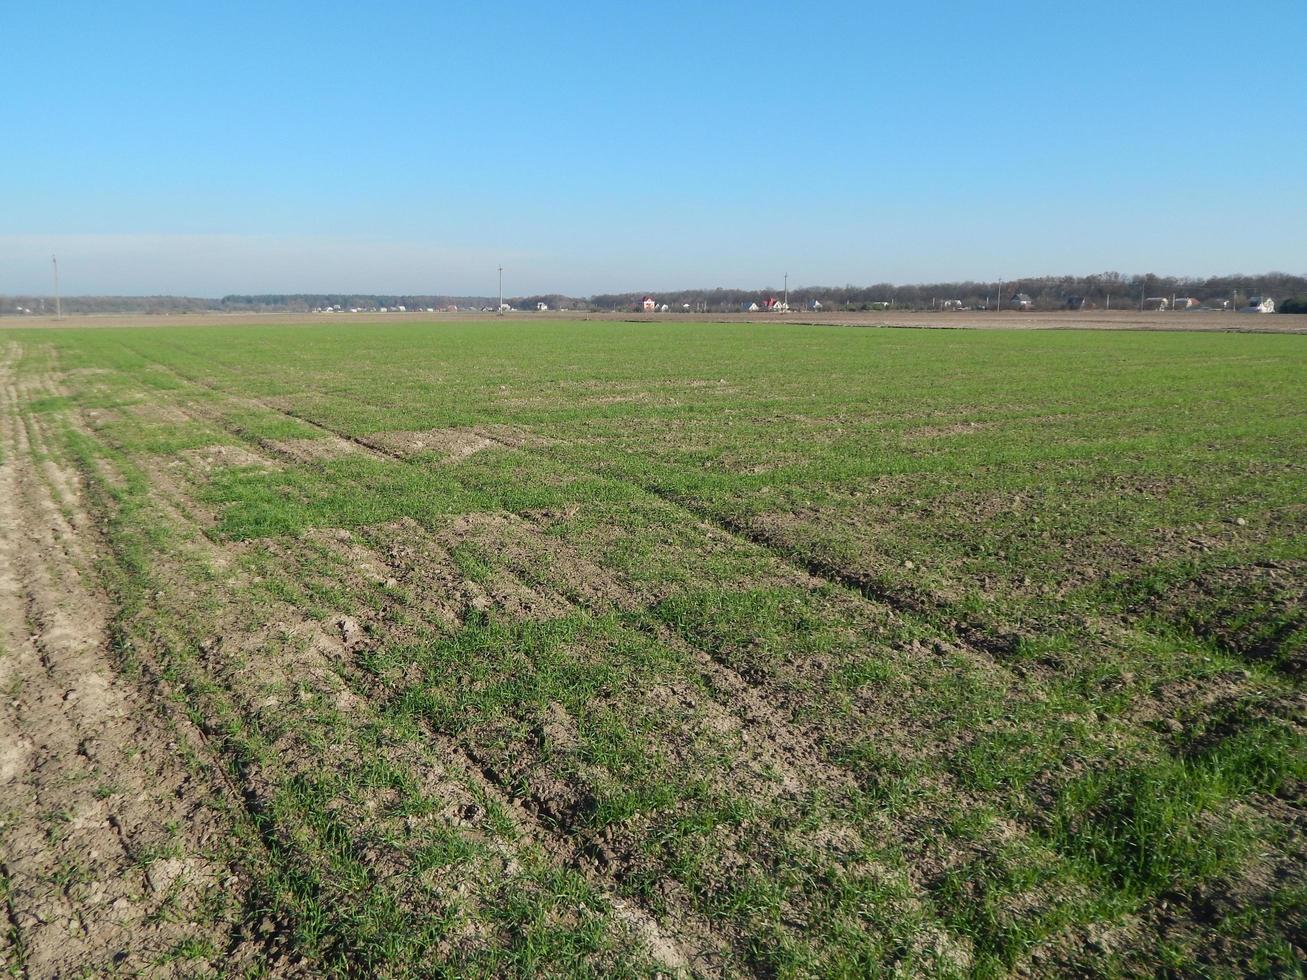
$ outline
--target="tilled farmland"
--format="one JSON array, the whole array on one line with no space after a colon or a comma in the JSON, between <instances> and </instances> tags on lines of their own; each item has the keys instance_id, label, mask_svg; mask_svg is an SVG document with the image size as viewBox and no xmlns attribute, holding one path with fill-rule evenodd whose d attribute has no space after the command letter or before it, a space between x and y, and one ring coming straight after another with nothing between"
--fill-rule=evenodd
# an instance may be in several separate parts
<instances>
[{"instance_id":1,"label":"tilled farmland","mask_svg":"<svg viewBox=\"0 0 1307 980\"><path fill-rule=\"evenodd\" d=\"M551 975L736 976L1293 973L1307 949L1307 734L1303 676L1307 661L1307 349L1301 336L1158 333L936 332L783 325L512 321L0 331L0 892L5 902L0 965L14 975L459 976Z\"/></svg>"}]
</instances>

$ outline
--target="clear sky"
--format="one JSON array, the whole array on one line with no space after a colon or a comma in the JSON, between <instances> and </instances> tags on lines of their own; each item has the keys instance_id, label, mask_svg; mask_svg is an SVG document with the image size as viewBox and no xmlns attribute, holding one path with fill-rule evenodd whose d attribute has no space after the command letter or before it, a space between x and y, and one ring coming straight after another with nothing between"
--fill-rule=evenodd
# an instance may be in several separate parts
<instances>
[{"instance_id":1,"label":"clear sky","mask_svg":"<svg viewBox=\"0 0 1307 980\"><path fill-rule=\"evenodd\" d=\"M1156 0L933 2L460 3L402 2L0 2L0 293L49 291L51 252L58 252L65 293L422 292L494 294L496 264L504 264L506 293L591 292L709 286L815 285L1117 271L1193 274L1307 269L1307 0Z\"/></svg>"}]
</instances>

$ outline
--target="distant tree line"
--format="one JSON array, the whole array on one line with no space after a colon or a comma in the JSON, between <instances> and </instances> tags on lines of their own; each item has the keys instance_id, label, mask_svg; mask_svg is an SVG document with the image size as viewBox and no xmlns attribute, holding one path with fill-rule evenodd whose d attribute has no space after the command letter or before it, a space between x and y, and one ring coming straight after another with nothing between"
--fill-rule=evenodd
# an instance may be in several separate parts
<instances>
[{"instance_id":1,"label":"distant tree line","mask_svg":"<svg viewBox=\"0 0 1307 980\"><path fill-rule=\"evenodd\" d=\"M1246 305L1252 296L1286 297L1307 295L1307 277L1275 272L1257 275L1236 275L1202 278L1106 273L1086 276L1050 276L998 282L965 281L900 285L885 282L864 286L791 287L789 291L790 309L808 309L815 300L826 310L872 310L885 306L913 310L926 310L952 303L975 309L1006 305L1014 294L1025 293L1038 310L1064 309L1072 299L1082 301L1087 308L1137 309L1143 299L1158 297L1189 297L1207 305L1227 301L1235 307ZM693 311L721 312L734 311L770 297L783 297L782 287L771 284L761 289L709 289L593 295L586 301L592 309L609 310L637 309L644 295L652 295L660 307L664 303L672 310L683 310L687 303Z\"/></svg>"},{"instance_id":2,"label":"distant tree line","mask_svg":"<svg viewBox=\"0 0 1307 980\"><path fill-rule=\"evenodd\" d=\"M451 306L462 308L474 308L493 307L498 300L490 297L434 295L364 294L271 294L245 295L229 294L216 301L216 310L232 312L269 311L307 312L317 309L331 308L372 310L381 308L392 309L402 306L407 310L445 309Z\"/></svg>"},{"instance_id":3,"label":"distant tree line","mask_svg":"<svg viewBox=\"0 0 1307 980\"><path fill-rule=\"evenodd\" d=\"M69 314L173 314L211 312L215 310L217 301L203 298L168 296L66 296L61 299L62 312ZM55 312L55 303L52 296L21 295L7 296L0 295L0 315L12 315L24 310L37 314Z\"/></svg>"},{"instance_id":4,"label":"distant tree line","mask_svg":"<svg viewBox=\"0 0 1307 980\"><path fill-rule=\"evenodd\" d=\"M1088 308L1137 309L1142 299L1188 297L1207 305L1225 302L1239 308L1255 296L1276 298L1280 313L1307 313L1307 277L1275 272L1202 278L1106 273L1086 276L1049 276L1000 282L956 282L799 287L789 289L790 309L809 309L817 301L823 310L930 309L949 304L978 309L1005 305L1014 294L1025 293L1037 310L1064 309L1074 298ZM178 314L224 312L307 312L327 308L371 310L404 307L408 310L481 309L494 308L498 298L479 296L372 294L233 294L214 299L170 296L68 296L61 301L64 313ZM784 294L782 288L771 285L758 289L721 288L599 294L587 297L546 294L505 298L516 309L533 310L542 302L551 310L618 311L639 309L646 294L675 312L733 312ZM47 296L0 296L0 314L55 312L52 298Z\"/></svg>"}]
</instances>

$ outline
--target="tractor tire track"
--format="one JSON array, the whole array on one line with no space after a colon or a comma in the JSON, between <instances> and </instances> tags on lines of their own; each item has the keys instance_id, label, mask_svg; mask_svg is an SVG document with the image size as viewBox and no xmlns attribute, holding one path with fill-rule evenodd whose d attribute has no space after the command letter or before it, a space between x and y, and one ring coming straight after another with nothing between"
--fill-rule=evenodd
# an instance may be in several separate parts
<instances>
[{"instance_id":1,"label":"tractor tire track","mask_svg":"<svg viewBox=\"0 0 1307 980\"><path fill-rule=\"evenodd\" d=\"M0 795L8 914L21 969L33 977L115 969L135 972L165 961L181 943L201 936L227 946L227 926L201 910L207 895L219 888L238 895L237 882L213 853L224 836L220 822L205 803L210 788L185 770L172 747L173 735L148 699L118 675L108 647L113 608L95 581L93 533L76 480L51 456L44 427L23 410L32 388L16 380L12 365L19 351L12 349L0 367L0 420L4 462L0 463L0 684L5 696L0 712Z\"/></svg>"}]
</instances>

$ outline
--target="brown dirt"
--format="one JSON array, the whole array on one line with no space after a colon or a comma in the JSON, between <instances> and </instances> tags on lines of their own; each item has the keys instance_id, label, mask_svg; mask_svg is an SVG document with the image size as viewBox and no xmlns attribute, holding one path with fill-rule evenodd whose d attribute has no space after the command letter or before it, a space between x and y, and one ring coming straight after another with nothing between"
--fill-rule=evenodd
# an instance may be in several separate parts
<instances>
[{"instance_id":1,"label":"brown dirt","mask_svg":"<svg viewBox=\"0 0 1307 980\"><path fill-rule=\"evenodd\" d=\"M988 422L965 421L948 424L918 427L905 430L901 435L906 439L930 439L954 436L977 434L992 427L996 423Z\"/></svg>"},{"instance_id":2,"label":"brown dirt","mask_svg":"<svg viewBox=\"0 0 1307 980\"><path fill-rule=\"evenodd\" d=\"M170 425L188 425L194 423L195 419L181 407L163 402L139 402L125 407L125 411L134 417L147 422Z\"/></svg>"},{"instance_id":3,"label":"brown dirt","mask_svg":"<svg viewBox=\"0 0 1307 980\"><path fill-rule=\"evenodd\" d=\"M215 445L198 449L184 451L181 455L184 460L197 470L204 472L217 468L228 467L253 467L261 469L275 468L273 462L245 446L239 445Z\"/></svg>"},{"instance_id":4,"label":"brown dirt","mask_svg":"<svg viewBox=\"0 0 1307 980\"><path fill-rule=\"evenodd\" d=\"M38 468L31 458L49 448L45 432L16 413L20 390L5 367L0 366L0 423L3 427L3 462L0 466L0 813L0 841L10 927L9 950L0 953L0 961L33 977L108 973L168 975L183 969L168 965L169 956L186 940L202 938L232 949L237 943L200 910L218 895L238 904L243 885L220 856L227 829L206 803L215 787L183 765L175 748L179 734L140 691L120 675L109 649L110 606L95 578L96 540L77 476L51 460Z\"/></svg>"},{"instance_id":5,"label":"brown dirt","mask_svg":"<svg viewBox=\"0 0 1307 980\"><path fill-rule=\"evenodd\" d=\"M476 429L434 429L422 431L393 431L374 433L367 437L368 442L407 456L430 454L438 456L443 462L452 463L465 459L479 452L497 445L496 441L481 434Z\"/></svg>"},{"instance_id":6,"label":"brown dirt","mask_svg":"<svg viewBox=\"0 0 1307 980\"><path fill-rule=\"evenodd\" d=\"M713 314L709 315L551 312L509 314L513 320L602 320L636 322L782 323L796 325L882 326L936 329L1000 329L1033 330L1061 329L1266 332L1307 333L1307 317L1279 315L1259 316L1234 313L1154 313L1129 310L1077 312L904 312L900 311L772 314ZM215 313L172 315L129 314L113 315L70 315L59 321L52 316L7 317L0 321L0 328L36 329L137 327L144 326L232 326L276 323L289 325L314 324L474 321L492 321L496 318L479 313L336 314L329 317L298 313Z\"/></svg>"},{"instance_id":7,"label":"brown dirt","mask_svg":"<svg viewBox=\"0 0 1307 980\"><path fill-rule=\"evenodd\" d=\"M482 451L498 447L516 448L549 444L549 440L516 427L505 425L485 425L476 427L444 428L416 431L383 431L363 437L360 441L389 454L407 457L423 454L437 455L445 463L455 463L468 458Z\"/></svg>"},{"instance_id":8,"label":"brown dirt","mask_svg":"<svg viewBox=\"0 0 1307 980\"><path fill-rule=\"evenodd\" d=\"M358 443L338 437L333 436L321 438L301 438L281 440L268 440L267 447L295 462L306 463L335 459L358 454L365 451Z\"/></svg>"}]
</instances>

